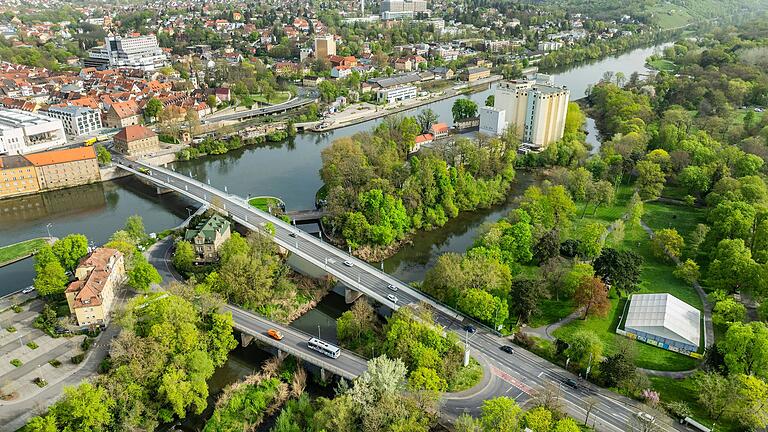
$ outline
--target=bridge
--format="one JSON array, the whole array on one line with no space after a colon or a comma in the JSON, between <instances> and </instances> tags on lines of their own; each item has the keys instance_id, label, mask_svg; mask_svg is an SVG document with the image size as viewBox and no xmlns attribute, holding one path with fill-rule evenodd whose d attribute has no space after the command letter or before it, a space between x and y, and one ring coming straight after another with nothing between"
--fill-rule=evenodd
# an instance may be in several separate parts
<instances>
[{"instance_id":1,"label":"bridge","mask_svg":"<svg viewBox=\"0 0 768 432\"><path fill-rule=\"evenodd\" d=\"M316 102L318 99L298 97L281 104L252 109L245 111L238 112L216 116L215 114L207 117L201 121L204 124L222 121L241 121L261 116L284 113L289 110L301 107Z\"/></svg>"},{"instance_id":2,"label":"bridge","mask_svg":"<svg viewBox=\"0 0 768 432\"><path fill-rule=\"evenodd\" d=\"M318 209L316 210L303 210L286 212L285 215L293 221L297 223L310 222L318 221L328 213L322 209Z\"/></svg>"},{"instance_id":3,"label":"bridge","mask_svg":"<svg viewBox=\"0 0 768 432\"><path fill-rule=\"evenodd\" d=\"M323 376L326 371L351 380L363 373L367 368L367 360L347 350L343 350L338 358L332 359L307 347L307 342L312 336L294 328L273 323L265 318L241 309L231 305L225 305L224 310L232 313L234 324L234 328L242 333L242 343L245 347L254 339L258 340L274 347L278 350L278 358L289 354L321 368L321 378L326 379ZM279 342L266 334L268 329L274 329L282 332L283 338Z\"/></svg>"},{"instance_id":4,"label":"bridge","mask_svg":"<svg viewBox=\"0 0 768 432\"><path fill-rule=\"evenodd\" d=\"M485 374L490 374L490 383L470 396L446 397L444 410L450 418L466 411L478 416L483 401L497 396L512 395L521 406L541 390L559 386L559 399L568 414L578 419L584 419L585 400L595 402L590 409L590 418L596 430L611 432L643 431L637 424L638 412L644 408L635 401L584 382L575 389L560 385L565 378L577 380L575 375L521 348L515 348L515 354L504 353L498 349L509 342L476 323L477 332L471 336L463 327L466 321L461 314L378 269L267 213L250 206L244 198L223 191L165 168L153 166L141 161L131 161L115 155L117 166L157 185L174 191L225 213L242 225L253 230L274 232L272 239L279 246L320 271L333 276L347 287L346 298L349 303L364 294L393 309L422 302L433 308L435 319L449 331L460 334L484 362ZM276 348L282 352L294 354L330 372L347 377L358 376L365 368L362 359L342 350L343 356L335 360L311 352L305 347L309 335L278 324L228 305L233 314L235 328ZM685 431L679 425L659 414L655 425L660 432ZM265 333L268 328L280 329L286 337L282 342L271 339ZM397 296L396 303L386 298L389 293Z\"/></svg>"}]
</instances>

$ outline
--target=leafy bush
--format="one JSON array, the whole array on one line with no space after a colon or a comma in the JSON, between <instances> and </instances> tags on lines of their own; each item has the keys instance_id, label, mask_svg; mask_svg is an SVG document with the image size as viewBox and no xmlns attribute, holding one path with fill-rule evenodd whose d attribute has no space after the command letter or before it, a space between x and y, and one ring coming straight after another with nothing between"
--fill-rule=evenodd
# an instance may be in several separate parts
<instances>
[{"instance_id":1,"label":"leafy bush","mask_svg":"<svg viewBox=\"0 0 768 432\"><path fill-rule=\"evenodd\" d=\"M58 360L57 359L53 359L48 362L48 363L55 368L56 368L60 367L62 363Z\"/></svg>"},{"instance_id":2,"label":"leafy bush","mask_svg":"<svg viewBox=\"0 0 768 432\"><path fill-rule=\"evenodd\" d=\"M36 377L33 381L37 386L41 388L47 386L47 381L41 377Z\"/></svg>"},{"instance_id":3,"label":"leafy bush","mask_svg":"<svg viewBox=\"0 0 768 432\"><path fill-rule=\"evenodd\" d=\"M81 353L74 356L70 359L73 364L79 364L83 361L85 357L85 353Z\"/></svg>"},{"instance_id":4,"label":"leafy bush","mask_svg":"<svg viewBox=\"0 0 768 432\"><path fill-rule=\"evenodd\" d=\"M15 313L19 313L23 310L21 306L17 305L14 305L13 304L12 309Z\"/></svg>"},{"instance_id":5,"label":"leafy bush","mask_svg":"<svg viewBox=\"0 0 768 432\"><path fill-rule=\"evenodd\" d=\"M86 337L81 344L81 349L84 351L88 351L93 344L95 340L94 338L90 337Z\"/></svg>"},{"instance_id":6,"label":"leafy bush","mask_svg":"<svg viewBox=\"0 0 768 432\"><path fill-rule=\"evenodd\" d=\"M29 348L33 349L33 350L38 348L39 347L35 342L31 341L26 344Z\"/></svg>"},{"instance_id":7,"label":"leafy bush","mask_svg":"<svg viewBox=\"0 0 768 432\"><path fill-rule=\"evenodd\" d=\"M264 418L267 409L275 399L281 381L275 377L255 385L244 386L234 392L226 404L216 409L204 428L205 432L228 430L242 430L248 426L258 425Z\"/></svg>"},{"instance_id":8,"label":"leafy bush","mask_svg":"<svg viewBox=\"0 0 768 432\"><path fill-rule=\"evenodd\" d=\"M13 366L18 367L22 365L23 363L21 360L17 359L12 359L10 362Z\"/></svg>"},{"instance_id":9,"label":"leafy bush","mask_svg":"<svg viewBox=\"0 0 768 432\"><path fill-rule=\"evenodd\" d=\"M17 331L17 330L14 326L10 326L6 328L6 331L10 332L8 333L13 333Z\"/></svg>"}]
</instances>

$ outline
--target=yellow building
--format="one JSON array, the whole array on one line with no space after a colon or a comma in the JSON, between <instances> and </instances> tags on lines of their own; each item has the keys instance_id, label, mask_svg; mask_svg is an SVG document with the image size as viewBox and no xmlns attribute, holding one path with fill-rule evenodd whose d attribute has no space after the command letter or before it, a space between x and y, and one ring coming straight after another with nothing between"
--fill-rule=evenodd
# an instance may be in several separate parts
<instances>
[{"instance_id":1,"label":"yellow building","mask_svg":"<svg viewBox=\"0 0 768 432\"><path fill-rule=\"evenodd\" d=\"M160 150L159 140L156 133L142 125L134 125L126 127L117 133L113 138L115 150L129 156L140 156L150 154Z\"/></svg>"},{"instance_id":2,"label":"yellow building","mask_svg":"<svg viewBox=\"0 0 768 432\"><path fill-rule=\"evenodd\" d=\"M514 126L523 143L539 148L543 148L563 137L570 93L568 89L526 80L515 80L499 83L495 92L494 107L505 111L506 128Z\"/></svg>"},{"instance_id":3,"label":"yellow building","mask_svg":"<svg viewBox=\"0 0 768 432\"><path fill-rule=\"evenodd\" d=\"M40 190L36 170L32 163L22 156L5 156L0 158L0 198L34 193Z\"/></svg>"},{"instance_id":4,"label":"yellow building","mask_svg":"<svg viewBox=\"0 0 768 432\"><path fill-rule=\"evenodd\" d=\"M66 149L26 155L25 157L34 167L36 171L40 189L45 190L65 188L100 181L100 172L94 147L80 147L78 148Z\"/></svg>"},{"instance_id":5,"label":"yellow building","mask_svg":"<svg viewBox=\"0 0 768 432\"><path fill-rule=\"evenodd\" d=\"M74 315L79 326L99 325L106 324L113 301L116 289L125 279L124 255L116 249L104 248L97 248L89 255L81 260L75 272L76 280L70 283L65 292L70 311Z\"/></svg>"},{"instance_id":6,"label":"yellow building","mask_svg":"<svg viewBox=\"0 0 768 432\"><path fill-rule=\"evenodd\" d=\"M319 59L326 58L330 56L336 55L336 46L335 37L332 35L326 35L322 36L317 36L314 41L314 47L315 57Z\"/></svg>"}]
</instances>

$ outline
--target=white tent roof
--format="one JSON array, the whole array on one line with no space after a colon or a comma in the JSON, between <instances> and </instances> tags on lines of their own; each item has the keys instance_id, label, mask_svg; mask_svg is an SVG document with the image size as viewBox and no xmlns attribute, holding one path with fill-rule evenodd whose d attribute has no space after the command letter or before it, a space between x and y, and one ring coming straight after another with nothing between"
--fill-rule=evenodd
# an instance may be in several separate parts
<instances>
[{"instance_id":1,"label":"white tent roof","mask_svg":"<svg viewBox=\"0 0 768 432\"><path fill-rule=\"evenodd\" d=\"M700 311L670 294L636 294L632 296L625 324L625 329L633 329L682 343L694 345L698 347L700 342Z\"/></svg>"}]
</instances>

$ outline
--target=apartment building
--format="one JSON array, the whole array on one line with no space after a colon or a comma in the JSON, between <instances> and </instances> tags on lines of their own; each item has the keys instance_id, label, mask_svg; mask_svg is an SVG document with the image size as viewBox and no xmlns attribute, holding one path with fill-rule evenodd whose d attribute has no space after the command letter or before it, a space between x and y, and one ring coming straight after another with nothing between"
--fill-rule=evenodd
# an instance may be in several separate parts
<instances>
[{"instance_id":1,"label":"apartment building","mask_svg":"<svg viewBox=\"0 0 768 432\"><path fill-rule=\"evenodd\" d=\"M124 128L113 137L114 146L117 151L129 156L140 156L160 151L159 140L156 133L142 125L133 125Z\"/></svg>"},{"instance_id":2,"label":"apartment building","mask_svg":"<svg viewBox=\"0 0 768 432\"><path fill-rule=\"evenodd\" d=\"M44 115L13 109L0 109L0 155L16 155L42 151L62 146L66 144L65 132L61 121Z\"/></svg>"},{"instance_id":3,"label":"apartment building","mask_svg":"<svg viewBox=\"0 0 768 432\"><path fill-rule=\"evenodd\" d=\"M74 315L79 326L103 325L107 323L109 314L115 295L116 288L124 281L126 277L123 254L116 249L106 248L97 248L81 260L75 272L76 280L72 281L64 292L69 306L70 313Z\"/></svg>"},{"instance_id":4,"label":"apartment building","mask_svg":"<svg viewBox=\"0 0 768 432\"><path fill-rule=\"evenodd\" d=\"M102 127L101 116L100 111L89 108L77 106L66 106L62 107L50 107L47 111L43 111L42 114L58 119L62 122L65 132L68 136L77 137L83 135L87 135L99 131Z\"/></svg>"},{"instance_id":5,"label":"apartment building","mask_svg":"<svg viewBox=\"0 0 768 432\"><path fill-rule=\"evenodd\" d=\"M415 98L417 95L417 88L414 86L395 86L397 87L382 88L377 91L377 102L384 102L388 104Z\"/></svg>"},{"instance_id":6,"label":"apartment building","mask_svg":"<svg viewBox=\"0 0 768 432\"><path fill-rule=\"evenodd\" d=\"M145 71L153 71L164 66L167 62L167 56L159 46L157 39L153 34L143 36L130 36L126 37L116 36L105 36L105 45L93 48L89 52L89 57L83 61L85 67L94 67L98 69L115 68L126 68L139 69Z\"/></svg>"},{"instance_id":7,"label":"apartment building","mask_svg":"<svg viewBox=\"0 0 768 432\"><path fill-rule=\"evenodd\" d=\"M325 58L336 55L336 46L335 37L332 35L325 35L321 36L317 36L314 41L314 47L315 57L319 59L321 58Z\"/></svg>"},{"instance_id":8,"label":"apartment building","mask_svg":"<svg viewBox=\"0 0 768 432\"><path fill-rule=\"evenodd\" d=\"M40 189L45 190L65 188L95 182L101 179L96 153L93 147L81 147L77 148L66 149L26 155L25 157L35 168Z\"/></svg>"},{"instance_id":9,"label":"apartment building","mask_svg":"<svg viewBox=\"0 0 768 432\"><path fill-rule=\"evenodd\" d=\"M26 159L22 156L18 155L0 157L0 198L34 193L40 190L35 167Z\"/></svg>"},{"instance_id":10,"label":"apartment building","mask_svg":"<svg viewBox=\"0 0 768 432\"><path fill-rule=\"evenodd\" d=\"M504 110L504 129L514 126L523 143L528 144L535 148L544 148L553 142L562 138L564 131L570 92L567 88L543 84L529 80L515 80L498 83L494 92L494 107L498 110L481 110L481 124L491 125L495 123L488 117L497 115L499 110ZM486 121L482 120L485 114Z\"/></svg>"},{"instance_id":11,"label":"apartment building","mask_svg":"<svg viewBox=\"0 0 768 432\"><path fill-rule=\"evenodd\" d=\"M105 120L107 127L116 128L122 128L133 125L138 125L141 121L141 113L137 103L133 100L128 100L130 101L112 103L107 113Z\"/></svg>"},{"instance_id":12,"label":"apartment building","mask_svg":"<svg viewBox=\"0 0 768 432\"><path fill-rule=\"evenodd\" d=\"M428 13L427 6L427 2L424 0L382 0L380 11L381 18L385 20L401 19L406 18L412 18L420 13Z\"/></svg>"}]
</instances>

